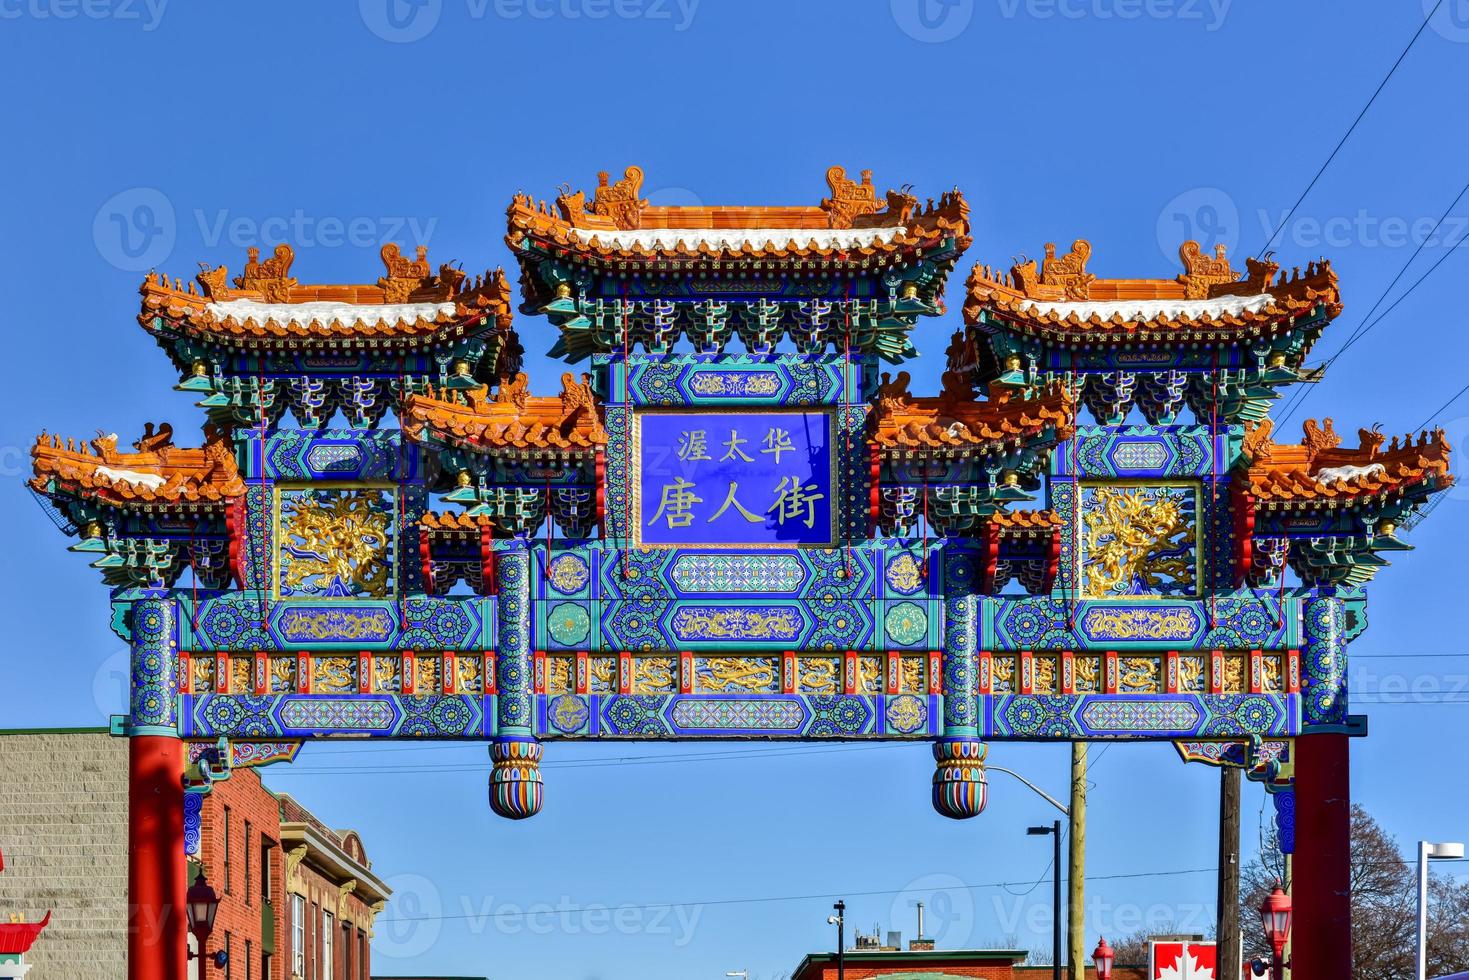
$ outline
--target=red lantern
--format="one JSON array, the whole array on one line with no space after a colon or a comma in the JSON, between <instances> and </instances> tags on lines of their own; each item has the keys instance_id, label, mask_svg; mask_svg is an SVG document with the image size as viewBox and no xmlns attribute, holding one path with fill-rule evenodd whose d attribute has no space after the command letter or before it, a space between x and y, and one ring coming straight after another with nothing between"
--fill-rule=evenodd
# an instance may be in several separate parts
<instances>
[{"instance_id":1,"label":"red lantern","mask_svg":"<svg viewBox=\"0 0 1469 980\"><path fill-rule=\"evenodd\" d=\"M1095 966L1098 980L1110 980L1115 959L1115 954L1113 950L1107 943L1105 938L1101 938L1092 955L1093 962Z\"/></svg>"},{"instance_id":2,"label":"red lantern","mask_svg":"<svg viewBox=\"0 0 1469 980\"><path fill-rule=\"evenodd\" d=\"M1277 957L1282 956L1290 934L1292 911L1291 899L1278 884L1269 895L1260 909L1262 927Z\"/></svg>"}]
</instances>

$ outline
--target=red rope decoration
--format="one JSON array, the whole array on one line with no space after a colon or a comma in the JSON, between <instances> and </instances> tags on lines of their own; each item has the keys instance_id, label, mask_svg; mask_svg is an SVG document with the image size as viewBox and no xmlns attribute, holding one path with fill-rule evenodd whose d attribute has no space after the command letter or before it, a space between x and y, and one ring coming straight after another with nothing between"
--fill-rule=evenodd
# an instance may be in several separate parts
<instances>
[{"instance_id":1,"label":"red rope decoration","mask_svg":"<svg viewBox=\"0 0 1469 980\"><path fill-rule=\"evenodd\" d=\"M630 333L627 313L626 284L623 285L624 296L620 302L624 354L622 377L625 452L623 465L624 479L624 545L621 566L621 575L624 580L629 578L632 537L631 531L633 519L631 501L632 488L631 475L633 468L633 447L632 442L633 416L630 400Z\"/></svg>"}]
</instances>

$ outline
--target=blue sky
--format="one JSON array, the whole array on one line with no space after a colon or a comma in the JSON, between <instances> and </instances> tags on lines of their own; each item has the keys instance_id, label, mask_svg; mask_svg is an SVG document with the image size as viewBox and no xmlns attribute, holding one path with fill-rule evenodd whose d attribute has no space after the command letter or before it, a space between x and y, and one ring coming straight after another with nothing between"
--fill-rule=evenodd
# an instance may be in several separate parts
<instances>
[{"instance_id":1,"label":"blue sky","mask_svg":"<svg viewBox=\"0 0 1469 980\"><path fill-rule=\"evenodd\" d=\"M1086 236L1100 276L1173 276L1184 237L1222 238L1236 257L1258 250L1423 20L1420 0L1276 4L1199 0L991 0L768 3L742 0L390 0L337 3L0 0L8 155L0 258L9 283L0 467L16 489L0 498L11 547L0 573L13 633L0 700L0 726L96 724L119 707L123 647L108 630L104 589L19 487L39 429L82 436L169 419L184 433L197 417L164 356L136 328L137 286L148 265L188 278L200 260L240 267L247 245L292 240L301 281L373 281L382 239L428 243L432 262L460 259L472 270L506 263L503 210L517 188L550 198L561 181L589 189L598 170L642 165L655 203L816 203L828 165L873 169L880 187L913 183L921 197L959 185L972 205L975 243L949 292L951 314L919 328L914 390L934 390L967 267ZM454 917L378 929L377 972L683 980L744 968L770 979L831 942L828 895L846 894L852 926L912 929L910 902L925 899L939 943L1049 945L1048 901L1046 844L1023 831L1053 814L1018 784L996 774L987 813L961 825L936 816L927 799L932 763L925 748L551 747L544 814L520 825L493 819L485 802L485 748L336 745L308 749L296 767L266 774L334 824L360 828L378 870L400 889L399 913ZM1459 639L1466 490L1454 492L1372 590L1371 629L1354 647L1352 677L1373 734L1353 747L1355 794L1401 839L1469 837L1463 762L1436 743L1469 721L1469 663ZM1285 266L1329 254L1341 277L1348 309L1317 350L1317 359L1337 349L1466 179L1469 2L1449 0L1274 247ZM1201 931L1212 917L1213 874L1117 877L1213 868L1217 773L1180 764L1168 745L1094 748L1088 940L1171 919ZM1455 254L1342 359L1293 419L1333 414L1342 432L1380 421L1390 433L1416 427L1463 384L1462 255ZM991 757L1062 793L1065 747L994 746ZM545 322L520 320L536 391L554 393L561 368L538 356L553 340ZM1245 841L1253 850L1263 794L1246 784ZM1468 398L1442 417L1456 443L1469 434ZM1445 253L1442 238L1426 245L1404 286ZM1450 244L1465 233L1469 203L1444 224ZM677 910L595 911L676 902Z\"/></svg>"}]
</instances>

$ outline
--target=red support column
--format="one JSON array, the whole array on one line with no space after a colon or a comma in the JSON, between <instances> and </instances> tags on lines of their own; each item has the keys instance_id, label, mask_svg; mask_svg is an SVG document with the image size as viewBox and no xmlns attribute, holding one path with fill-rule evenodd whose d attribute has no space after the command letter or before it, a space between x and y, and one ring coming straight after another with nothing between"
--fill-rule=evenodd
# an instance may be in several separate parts
<instances>
[{"instance_id":1,"label":"red support column","mask_svg":"<svg viewBox=\"0 0 1469 980\"><path fill-rule=\"evenodd\" d=\"M128 980L187 980L187 955L186 870L184 858L183 741L166 735L136 735L129 738L129 906Z\"/></svg>"},{"instance_id":2,"label":"red support column","mask_svg":"<svg viewBox=\"0 0 1469 980\"><path fill-rule=\"evenodd\" d=\"M1352 945L1350 889L1350 820L1349 737L1344 734L1303 735L1295 740L1295 787L1296 825L1292 880L1292 975L1307 980L1346 980L1352 976Z\"/></svg>"}]
</instances>

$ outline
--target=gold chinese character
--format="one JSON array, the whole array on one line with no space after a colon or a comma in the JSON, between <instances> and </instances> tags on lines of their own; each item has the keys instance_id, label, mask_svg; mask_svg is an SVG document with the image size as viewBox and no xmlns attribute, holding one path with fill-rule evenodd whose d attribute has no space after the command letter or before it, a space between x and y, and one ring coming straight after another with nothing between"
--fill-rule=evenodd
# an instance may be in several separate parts
<instances>
[{"instance_id":1,"label":"gold chinese character","mask_svg":"<svg viewBox=\"0 0 1469 980\"><path fill-rule=\"evenodd\" d=\"M736 499L737 482L730 481L728 494L724 503L707 522L712 522L717 519L732 505L749 523L761 523L763 518L751 513L742 506Z\"/></svg>"},{"instance_id":2,"label":"gold chinese character","mask_svg":"<svg viewBox=\"0 0 1469 980\"><path fill-rule=\"evenodd\" d=\"M729 461L737 456L747 462L753 463L754 460L737 447L749 441L738 436L737 430L732 429L730 439L723 444L728 449L720 461Z\"/></svg>"},{"instance_id":3,"label":"gold chinese character","mask_svg":"<svg viewBox=\"0 0 1469 980\"><path fill-rule=\"evenodd\" d=\"M793 476L783 479L777 487L777 500L766 513L774 513L778 525L783 525L789 519L799 520L804 519L805 527L810 528L814 527L815 512L815 503L824 498L824 494L815 491L819 488L814 484L803 486L799 478Z\"/></svg>"},{"instance_id":4,"label":"gold chinese character","mask_svg":"<svg viewBox=\"0 0 1469 980\"><path fill-rule=\"evenodd\" d=\"M703 502L702 498L695 496L691 491L695 485L678 477L673 484L665 484L662 490L661 502L653 518L648 522L651 527L661 516L666 519L668 528L688 527L694 518L690 509L693 504Z\"/></svg>"},{"instance_id":5,"label":"gold chinese character","mask_svg":"<svg viewBox=\"0 0 1469 980\"><path fill-rule=\"evenodd\" d=\"M764 454L774 454L774 462L778 465L781 460L781 454L786 451L796 451L788 430L780 428L770 428L764 440L765 448L760 451Z\"/></svg>"},{"instance_id":6,"label":"gold chinese character","mask_svg":"<svg viewBox=\"0 0 1469 980\"><path fill-rule=\"evenodd\" d=\"M707 449L706 430L692 430L681 432L677 453L677 458L684 461L699 460L710 460Z\"/></svg>"}]
</instances>

